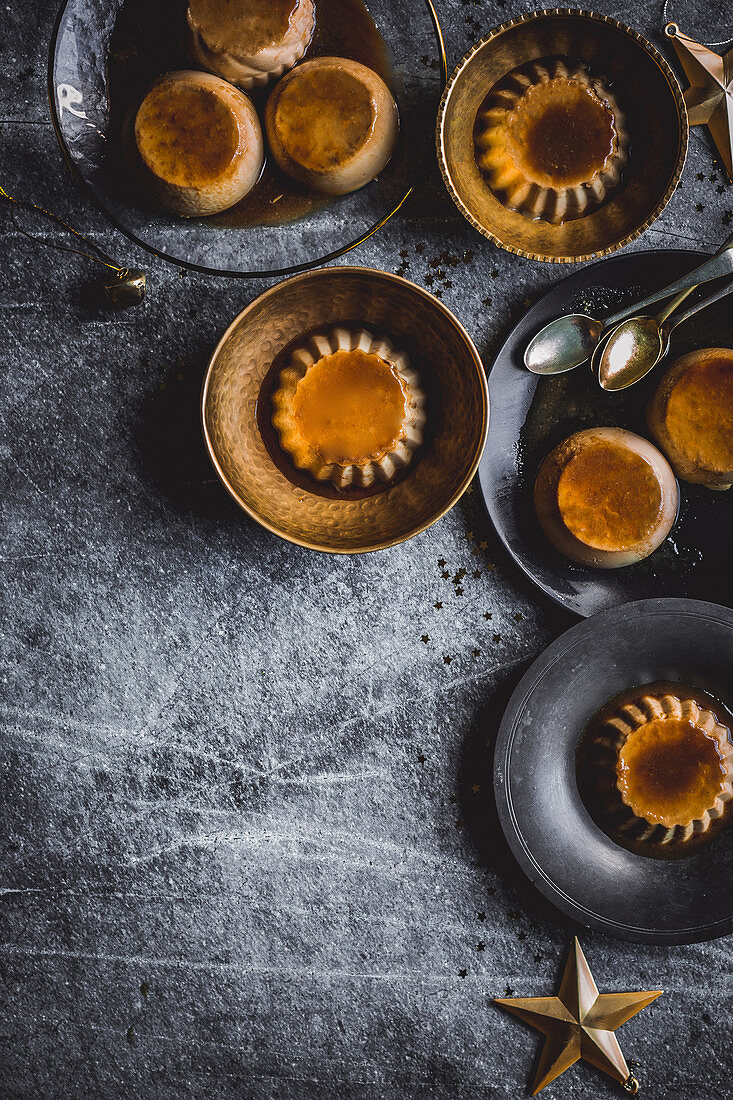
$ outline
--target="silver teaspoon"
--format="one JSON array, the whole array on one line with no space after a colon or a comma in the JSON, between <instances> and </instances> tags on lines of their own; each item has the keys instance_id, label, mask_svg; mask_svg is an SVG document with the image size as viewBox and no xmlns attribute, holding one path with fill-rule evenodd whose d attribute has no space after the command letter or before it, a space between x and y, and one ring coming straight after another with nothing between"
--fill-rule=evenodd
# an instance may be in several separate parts
<instances>
[{"instance_id":1,"label":"silver teaspoon","mask_svg":"<svg viewBox=\"0 0 733 1100\"><path fill-rule=\"evenodd\" d=\"M733 281L729 280L727 284L714 293L694 304L678 316L669 317L669 309L656 317L635 317L621 323L611 334L604 348L599 367L599 382L602 388L608 391L619 391L637 383L647 375L668 351L672 331L697 313L733 292Z\"/></svg>"}]
</instances>

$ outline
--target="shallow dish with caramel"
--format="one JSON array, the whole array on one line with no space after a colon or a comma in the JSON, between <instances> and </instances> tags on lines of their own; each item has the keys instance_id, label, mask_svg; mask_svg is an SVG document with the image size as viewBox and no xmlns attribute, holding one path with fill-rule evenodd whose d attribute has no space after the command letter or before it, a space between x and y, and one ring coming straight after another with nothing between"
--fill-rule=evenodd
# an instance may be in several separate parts
<instances>
[{"instance_id":1,"label":"shallow dish with caramel","mask_svg":"<svg viewBox=\"0 0 733 1100\"><path fill-rule=\"evenodd\" d=\"M478 111L474 132L477 163L492 191L503 204L527 217L557 224L582 216L602 204L617 186L628 157L629 138L624 126L624 117L612 93L599 78L590 75L585 65L558 58L532 62L512 71L491 90Z\"/></svg>"},{"instance_id":2,"label":"shallow dish with caramel","mask_svg":"<svg viewBox=\"0 0 733 1100\"><path fill-rule=\"evenodd\" d=\"M709 348L689 353L672 364L661 380L651 400L647 414L650 431L681 479L717 490L729 489L733 483L733 350L728 348Z\"/></svg>"},{"instance_id":3,"label":"shallow dish with caramel","mask_svg":"<svg viewBox=\"0 0 733 1100\"><path fill-rule=\"evenodd\" d=\"M352 486L369 487L378 482L389 482L399 469L408 465L423 441L424 397L417 375L403 352L395 350L386 338L375 338L365 330L335 329L325 336L315 336L292 353L288 366L281 371L278 386L272 394L273 424L279 435L280 444L298 468L308 471L317 481L331 481L338 489Z\"/></svg>"},{"instance_id":4,"label":"shallow dish with caramel","mask_svg":"<svg viewBox=\"0 0 733 1100\"><path fill-rule=\"evenodd\" d=\"M543 531L560 552L577 563L596 568L614 568L634 563L650 555L667 536L676 518L679 500L677 483L672 470L662 454L644 438L620 428L593 428L576 433L565 440L548 455L540 467L534 486L535 511Z\"/></svg>"},{"instance_id":5,"label":"shallow dish with caramel","mask_svg":"<svg viewBox=\"0 0 733 1100\"><path fill-rule=\"evenodd\" d=\"M663 854L686 855L692 841L714 834L727 814L733 798L733 744L727 715L719 703L703 692L672 683L658 682L621 693L608 702L592 720L582 738L578 752L578 781L586 806L600 825L616 840L652 855L654 846L667 850Z\"/></svg>"}]
</instances>

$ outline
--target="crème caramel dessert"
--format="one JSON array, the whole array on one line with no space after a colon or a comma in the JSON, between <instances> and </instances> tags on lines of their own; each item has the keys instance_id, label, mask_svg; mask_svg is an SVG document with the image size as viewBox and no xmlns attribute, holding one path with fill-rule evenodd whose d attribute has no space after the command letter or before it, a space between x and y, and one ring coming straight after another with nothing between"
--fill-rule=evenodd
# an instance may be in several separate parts
<instances>
[{"instance_id":1,"label":"cr\u00e8me caramel dessert","mask_svg":"<svg viewBox=\"0 0 733 1100\"><path fill-rule=\"evenodd\" d=\"M679 500L677 483L672 470L662 454L647 440L621 428L593 428L573 434L551 452L541 465L534 485L534 504L539 523L548 538L562 554L574 562L596 568L613 568L632 564L650 555L667 536L676 518Z\"/></svg>"},{"instance_id":2,"label":"cr\u00e8me caramel dessert","mask_svg":"<svg viewBox=\"0 0 733 1100\"><path fill-rule=\"evenodd\" d=\"M729 489L733 483L733 349L711 348L689 353L673 363L662 379L650 403L647 414L650 431L681 479L718 490Z\"/></svg>"},{"instance_id":3,"label":"cr\u00e8me caramel dessert","mask_svg":"<svg viewBox=\"0 0 733 1100\"><path fill-rule=\"evenodd\" d=\"M395 350L386 339L374 337L368 331L337 328L328 334L315 336L293 353L287 367L280 374L278 387L272 394L273 422L283 449L297 466L321 481L330 481L339 488L364 487L391 480L399 469L409 464L423 440L425 398L417 375L404 352Z\"/></svg>"},{"instance_id":4,"label":"cr\u00e8me caramel dessert","mask_svg":"<svg viewBox=\"0 0 733 1100\"><path fill-rule=\"evenodd\" d=\"M264 163L264 144L258 116L249 98L239 89L211 74L185 70L169 73L157 79L143 99L127 129L125 143L133 171L146 191L157 204L182 216L208 215L227 209L242 199L258 181Z\"/></svg>"},{"instance_id":5,"label":"cr\u00e8me caramel dessert","mask_svg":"<svg viewBox=\"0 0 733 1100\"><path fill-rule=\"evenodd\" d=\"M187 18L191 36L191 47L196 61L206 69L245 89L266 84L294 66L303 56L310 43L315 28L315 13L313 0L189 0Z\"/></svg>"},{"instance_id":6,"label":"cr\u00e8me caramel dessert","mask_svg":"<svg viewBox=\"0 0 733 1100\"><path fill-rule=\"evenodd\" d=\"M393 154L398 134L398 114L396 104L386 84L373 70L355 61L336 57L320 57L303 63L282 78L271 93L265 111L265 127L271 151L280 168L290 176L313 190L334 194L342 194L358 190L381 172Z\"/></svg>"},{"instance_id":7,"label":"cr\u00e8me caramel dessert","mask_svg":"<svg viewBox=\"0 0 733 1100\"><path fill-rule=\"evenodd\" d=\"M530 63L512 71L492 88L478 112L474 132L477 164L494 194L504 205L530 218L557 224L585 215L602 204L617 186L628 158L629 137L624 127L624 117L613 95L600 79L590 76L586 67L559 59Z\"/></svg>"},{"instance_id":8,"label":"cr\u00e8me caramel dessert","mask_svg":"<svg viewBox=\"0 0 733 1100\"><path fill-rule=\"evenodd\" d=\"M627 839L662 845L681 844L707 832L713 822L721 818L733 796L733 747L728 726L721 722L707 699L696 699L695 693L673 684L642 687L634 697L614 708L613 703L604 708L604 718L589 740L587 760L600 801L598 809L613 830Z\"/></svg>"}]
</instances>

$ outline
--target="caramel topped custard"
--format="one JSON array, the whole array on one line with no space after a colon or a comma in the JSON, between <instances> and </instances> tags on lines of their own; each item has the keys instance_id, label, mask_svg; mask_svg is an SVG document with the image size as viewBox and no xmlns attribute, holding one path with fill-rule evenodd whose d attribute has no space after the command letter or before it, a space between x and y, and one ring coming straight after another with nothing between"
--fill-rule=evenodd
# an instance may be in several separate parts
<instances>
[{"instance_id":1,"label":"caramel topped custard","mask_svg":"<svg viewBox=\"0 0 733 1100\"><path fill-rule=\"evenodd\" d=\"M628 142L623 116L612 94L599 79L590 76L585 66L560 59L534 62L514 70L493 88L478 111L474 133L477 163L493 192L503 204L529 217L558 224L584 215L603 203L619 182L627 157Z\"/></svg>"},{"instance_id":2,"label":"caramel topped custard","mask_svg":"<svg viewBox=\"0 0 733 1100\"><path fill-rule=\"evenodd\" d=\"M643 438L619 428L598 428L575 433L553 450L543 462L535 483L534 499L537 517L546 535L564 555L581 564L602 568L628 565L649 555L666 537L676 517L679 493L673 472L659 451Z\"/></svg>"},{"instance_id":3,"label":"caramel topped custard","mask_svg":"<svg viewBox=\"0 0 733 1100\"><path fill-rule=\"evenodd\" d=\"M391 156L397 140L398 126L397 108L389 89L374 71L359 63L344 58L320 57L304 63L283 78L272 92L266 108L265 125L273 156L286 173L315 190L337 194L351 192L363 186L381 172Z\"/></svg>"},{"instance_id":4,"label":"caramel topped custard","mask_svg":"<svg viewBox=\"0 0 733 1100\"><path fill-rule=\"evenodd\" d=\"M403 353L395 351L385 339L376 339L364 330L354 332L338 328L327 336L314 336L305 347L298 349L280 375L280 386L273 392L274 422L282 446L299 468L308 470L317 480L331 480L338 488L353 485L367 487L379 480L388 482L399 468L408 464L421 443L424 420L424 399L417 376Z\"/></svg>"},{"instance_id":5,"label":"caramel topped custard","mask_svg":"<svg viewBox=\"0 0 733 1100\"><path fill-rule=\"evenodd\" d=\"M649 428L680 477L688 481L702 484L712 489L729 489L733 483L733 349L712 348L689 353L671 366L659 385L648 410Z\"/></svg>"},{"instance_id":6,"label":"caramel topped custard","mask_svg":"<svg viewBox=\"0 0 733 1100\"><path fill-rule=\"evenodd\" d=\"M231 207L248 193L257 181L263 165L264 151L260 124L252 103L245 94L224 81L209 74L191 71L177 71L159 78L145 96L136 113L131 129L133 165L151 195L165 208L184 215L211 214Z\"/></svg>"},{"instance_id":7,"label":"caramel topped custard","mask_svg":"<svg viewBox=\"0 0 733 1100\"><path fill-rule=\"evenodd\" d=\"M246 89L263 85L294 66L303 56L311 40L315 24L314 0L189 0L187 17L191 35L192 49L198 63L212 72Z\"/></svg>"},{"instance_id":8,"label":"caramel topped custard","mask_svg":"<svg viewBox=\"0 0 733 1100\"><path fill-rule=\"evenodd\" d=\"M593 721L583 739L579 760L587 770L584 789L606 826L628 839L662 845L683 844L708 831L723 815L733 795L733 747L729 729L716 712L717 703L709 697L674 684L654 684L625 693L608 703Z\"/></svg>"}]
</instances>

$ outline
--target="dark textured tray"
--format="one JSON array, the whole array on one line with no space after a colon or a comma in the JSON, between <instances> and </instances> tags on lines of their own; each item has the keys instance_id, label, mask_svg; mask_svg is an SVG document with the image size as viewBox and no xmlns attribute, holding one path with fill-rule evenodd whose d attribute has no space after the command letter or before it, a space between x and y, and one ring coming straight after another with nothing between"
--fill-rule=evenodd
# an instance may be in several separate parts
<instances>
[{"instance_id":1,"label":"dark textured tray","mask_svg":"<svg viewBox=\"0 0 733 1100\"><path fill-rule=\"evenodd\" d=\"M664 366L655 369L646 381L617 394L603 392L585 365L559 377L539 378L523 368L522 355L529 340L545 323L566 312L586 312L601 317L641 297L697 266L705 256L702 252L653 250L620 255L582 269L555 286L524 315L500 350L489 373L489 392L493 416L479 474L483 497L498 535L517 565L548 595L577 614L587 616L615 605L647 597L675 596L714 600L727 605L733 604L733 581L729 565L733 534L733 496L681 482L680 517L665 543L645 561L617 570L592 570L570 563L553 548L539 529L532 504L533 481L540 463L548 451L573 431L597 425L619 425L649 437L645 419L645 406ZM733 309L728 298L708 308L674 332L667 362L696 347L733 345Z\"/></svg>"},{"instance_id":2,"label":"dark textured tray","mask_svg":"<svg viewBox=\"0 0 733 1100\"><path fill-rule=\"evenodd\" d=\"M571 628L543 652L520 681L503 716L496 744L494 783L499 819L516 860L533 884L558 908L582 924L624 939L647 943L682 944L718 937L733 930L733 828L727 825L709 845L686 859L662 860L636 855L614 843L592 820L579 795L575 775L576 745L589 719L611 696L626 688L658 680L670 680L701 688L730 707L733 688L733 611L711 603L677 599L655 599L615 608Z\"/></svg>"}]
</instances>

